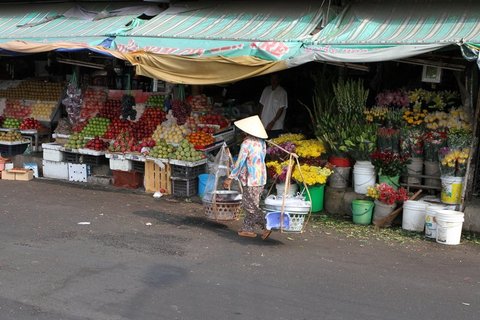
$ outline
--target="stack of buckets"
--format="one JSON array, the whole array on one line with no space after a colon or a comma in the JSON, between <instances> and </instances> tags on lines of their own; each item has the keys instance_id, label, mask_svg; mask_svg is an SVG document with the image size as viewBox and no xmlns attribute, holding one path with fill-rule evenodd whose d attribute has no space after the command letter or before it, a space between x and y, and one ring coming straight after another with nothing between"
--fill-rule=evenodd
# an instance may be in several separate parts
<instances>
[{"instance_id":1,"label":"stack of buckets","mask_svg":"<svg viewBox=\"0 0 480 320\"><path fill-rule=\"evenodd\" d=\"M450 245L458 245L460 242L464 218L463 212L452 210L448 210L446 205L432 204L422 201L408 200L404 203L402 223L402 229L412 231L421 232L425 229L425 238L434 239L438 243Z\"/></svg>"}]
</instances>

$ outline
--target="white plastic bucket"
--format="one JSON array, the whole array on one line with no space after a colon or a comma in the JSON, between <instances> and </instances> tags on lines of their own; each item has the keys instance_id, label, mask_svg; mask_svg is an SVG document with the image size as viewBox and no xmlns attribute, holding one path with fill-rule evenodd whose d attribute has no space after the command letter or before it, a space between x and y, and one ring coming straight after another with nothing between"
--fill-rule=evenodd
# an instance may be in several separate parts
<instances>
[{"instance_id":1,"label":"white plastic bucket","mask_svg":"<svg viewBox=\"0 0 480 320\"><path fill-rule=\"evenodd\" d=\"M460 244L461 234L464 218L463 212L451 210L438 210L436 218L437 226L436 242L439 243L449 245L456 245Z\"/></svg>"},{"instance_id":2,"label":"white plastic bucket","mask_svg":"<svg viewBox=\"0 0 480 320\"><path fill-rule=\"evenodd\" d=\"M437 211L446 209L446 206L430 204L427 208L425 218L425 237L428 238L432 239L436 239L437 227L436 219Z\"/></svg>"},{"instance_id":3,"label":"white plastic bucket","mask_svg":"<svg viewBox=\"0 0 480 320\"><path fill-rule=\"evenodd\" d=\"M423 171L423 159L421 158L411 158L411 163L407 165L407 170L409 175L421 175ZM408 184L421 184L421 178L417 177L408 177Z\"/></svg>"},{"instance_id":4,"label":"white plastic bucket","mask_svg":"<svg viewBox=\"0 0 480 320\"><path fill-rule=\"evenodd\" d=\"M366 194L369 186L374 186L376 181L375 169L371 162L365 161L358 161L354 166L353 174L354 176L354 191L359 194Z\"/></svg>"},{"instance_id":5,"label":"white plastic bucket","mask_svg":"<svg viewBox=\"0 0 480 320\"><path fill-rule=\"evenodd\" d=\"M425 202L422 201L408 200L404 202L403 208L402 229L412 231L421 232L424 230L427 205L429 205Z\"/></svg>"},{"instance_id":6,"label":"white plastic bucket","mask_svg":"<svg viewBox=\"0 0 480 320\"><path fill-rule=\"evenodd\" d=\"M442 176L441 179L442 186L441 193L441 202L448 204L460 204L461 200L463 185L463 177L446 176Z\"/></svg>"}]
</instances>

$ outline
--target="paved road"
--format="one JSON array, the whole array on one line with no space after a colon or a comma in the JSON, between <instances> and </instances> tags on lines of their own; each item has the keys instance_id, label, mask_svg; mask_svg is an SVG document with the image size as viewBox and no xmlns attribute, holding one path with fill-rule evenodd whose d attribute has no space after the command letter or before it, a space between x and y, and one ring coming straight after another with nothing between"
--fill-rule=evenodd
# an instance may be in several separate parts
<instances>
[{"instance_id":1,"label":"paved road","mask_svg":"<svg viewBox=\"0 0 480 320\"><path fill-rule=\"evenodd\" d=\"M274 234L268 241L238 238L234 231L239 223L217 224L204 220L200 205L154 199L148 195L87 189L78 186L41 181L22 182L0 181L0 320L46 320L203 319L383 319L480 319L480 247L466 245L450 247L424 241L412 244L387 243L376 240L360 241L320 227L299 235Z\"/></svg>"}]
</instances>

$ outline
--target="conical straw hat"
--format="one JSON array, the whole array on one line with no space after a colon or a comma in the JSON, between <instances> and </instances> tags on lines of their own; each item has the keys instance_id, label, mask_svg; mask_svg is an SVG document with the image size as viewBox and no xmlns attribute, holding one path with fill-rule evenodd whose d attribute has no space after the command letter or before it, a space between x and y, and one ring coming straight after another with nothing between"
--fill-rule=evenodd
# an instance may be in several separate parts
<instances>
[{"instance_id":1,"label":"conical straw hat","mask_svg":"<svg viewBox=\"0 0 480 320\"><path fill-rule=\"evenodd\" d=\"M234 122L235 126L236 126L240 129L246 133L259 138L263 139L267 139L268 137L267 133L258 115L248 117Z\"/></svg>"}]
</instances>

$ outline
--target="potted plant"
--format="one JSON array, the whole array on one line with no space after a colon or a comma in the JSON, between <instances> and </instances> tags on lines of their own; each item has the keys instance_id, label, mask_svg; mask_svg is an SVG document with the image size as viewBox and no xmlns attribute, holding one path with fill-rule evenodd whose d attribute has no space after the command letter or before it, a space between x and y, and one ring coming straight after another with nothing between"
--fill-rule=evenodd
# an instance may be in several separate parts
<instances>
[{"instance_id":1,"label":"potted plant","mask_svg":"<svg viewBox=\"0 0 480 320\"><path fill-rule=\"evenodd\" d=\"M373 199L375 204L374 208L373 217L373 222L381 220L390 214L396 207L398 203L408 200L408 194L407 190L401 187L401 188L396 189L389 185L385 183L381 183L368 188L367 196Z\"/></svg>"},{"instance_id":2,"label":"potted plant","mask_svg":"<svg viewBox=\"0 0 480 320\"><path fill-rule=\"evenodd\" d=\"M305 185L308 189L308 192L305 190L307 198L311 203L312 212L318 212L323 210L324 198L324 187L326 183L328 178L333 172L328 166L316 166L305 164L300 165L301 172L298 167L294 168L292 176L294 180Z\"/></svg>"},{"instance_id":3,"label":"potted plant","mask_svg":"<svg viewBox=\"0 0 480 320\"><path fill-rule=\"evenodd\" d=\"M378 150L370 155L373 166L374 165L375 169L378 174L380 183L386 183L390 185L394 188L398 188L399 184L399 178L401 174L405 171L406 166L410 160L408 154L402 154L390 151L382 151Z\"/></svg>"}]
</instances>

